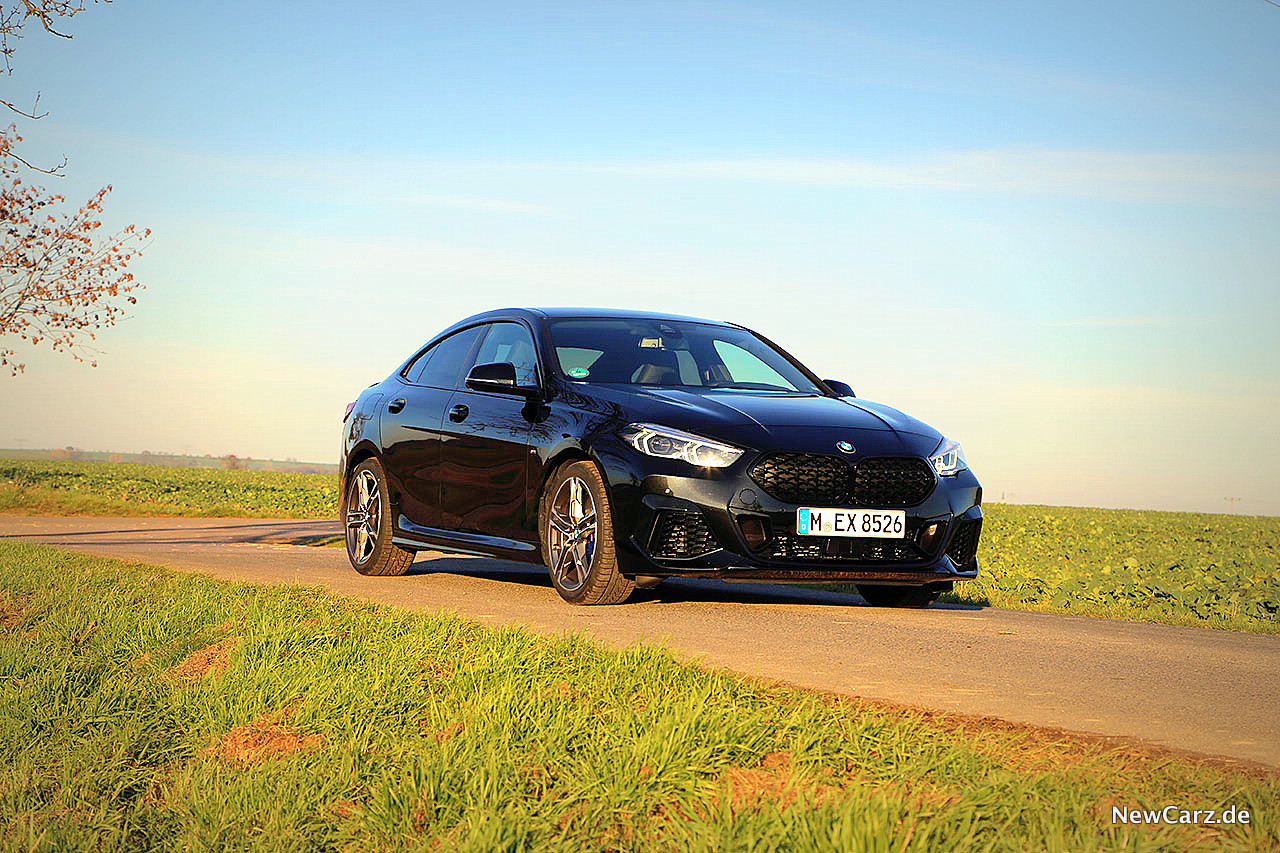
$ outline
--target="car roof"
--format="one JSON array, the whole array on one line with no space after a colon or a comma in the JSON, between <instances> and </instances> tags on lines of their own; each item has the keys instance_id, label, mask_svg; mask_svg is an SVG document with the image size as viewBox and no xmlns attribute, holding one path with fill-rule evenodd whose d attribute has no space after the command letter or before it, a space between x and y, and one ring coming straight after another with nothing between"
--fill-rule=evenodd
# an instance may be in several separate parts
<instances>
[{"instance_id":1,"label":"car roof","mask_svg":"<svg viewBox=\"0 0 1280 853\"><path fill-rule=\"evenodd\" d=\"M721 326L733 325L723 321L662 312L627 309L583 307L544 307L531 309L547 318L593 318L689 321Z\"/></svg>"},{"instance_id":2,"label":"car roof","mask_svg":"<svg viewBox=\"0 0 1280 853\"><path fill-rule=\"evenodd\" d=\"M502 321L522 321L532 326L537 326L539 321L545 319L572 318L627 319L694 322L723 327L744 328L732 323L669 313L626 309L587 307L511 307L482 312L457 321L430 338L424 345L420 347L397 368L396 372L400 373L426 348L462 329L482 323Z\"/></svg>"},{"instance_id":3,"label":"car roof","mask_svg":"<svg viewBox=\"0 0 1280 853\"><path fill-rule=\"evenodd\" d=\"M459 330L485 322L510 321L524 322L532 326L537 326L540 320L564 318L628 319L695 322L723 327L743 328L734 323L666 313L625 309L581 307L551 307L531 308L512 307L487 311L464 318L452 324L431 338L397 369L402 371L426 346L430 346Z\"/></svg>"},{"instance_id":4,"label":"car roof","mask_svg":"<svg viewBox=\"0 0 1280 853\"><path fill-rule=\"evenodd\" d=\"M695 322L719 326L735 326L728 322L662 312L627 309L591 307L512 307L484 312L466 318L454 324L449 328L457 328L479 322L521 318L526 320L543 319L576 318L629 319Z\"/></svg>"}]
</instances>

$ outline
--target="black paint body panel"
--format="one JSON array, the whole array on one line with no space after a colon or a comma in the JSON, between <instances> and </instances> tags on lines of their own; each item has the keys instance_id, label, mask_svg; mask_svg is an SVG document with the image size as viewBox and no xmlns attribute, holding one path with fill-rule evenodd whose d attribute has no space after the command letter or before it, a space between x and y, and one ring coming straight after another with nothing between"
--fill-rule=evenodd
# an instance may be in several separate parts
<instances>
[{"instance_id":1,"label":"black paint body panel","mask_svg":"<svg viewBox=\"0 0 1280 853\"><path fill-rule=\"evenodd\" d=\"M951 536L961 522L981 519L981 487L970 470L939 478L925 501L906 509L909 537L936 522L942 530L925 556L908 562L862 561L832 556L811 560L775 560L748 546L737 518L760 517L774 533L794 528L797 505L772 498L748 473L760 458L772 453L816 454L854 463L866 457L930 457L943 439L935 429L888 406L837 394L787 355L823 392L810 395L727 393L704 389L593 384L571 380L555 367L546 324L551 317L630 317L683 320L691 318L597 309L508 309L477 315L451 326L410 357L383 381L365 390L344 426L340 475L344 484L355 463L374 455L381 459L392 495L396 542L404 547L454 550L539 563L538 505L549 474L566 459L592 459L600 468L609 490L617 555L627 575L911 584L937 583L976 576L977 560L958 567L945 552ZM409 383L401 374L420 352L458 330L499 321L520 323L531 332L538 354L540 392L534 397L467 389L461 377L455 388L431 388ZM619 428L638 422L658 423L739 447L747 451L727 469L697 468L685 462L645 456L618 437ZM709 553L686 559L654 557L649 544L658 515L664 509L700 513L719 547ZM836 443L851 442L856 452L842 456ZM399 399L405 404L397 413L388 409Z\"/></svg>"}]
</instances>

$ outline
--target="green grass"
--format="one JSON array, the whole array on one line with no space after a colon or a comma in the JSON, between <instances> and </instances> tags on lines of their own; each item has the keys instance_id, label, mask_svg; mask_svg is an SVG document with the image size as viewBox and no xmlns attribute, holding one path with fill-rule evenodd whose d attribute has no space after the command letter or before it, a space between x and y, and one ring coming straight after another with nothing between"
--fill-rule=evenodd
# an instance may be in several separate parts
<instances>
[{"instance_id":1,"label":"green grass","mask_svg":"<svg viewBox=\"0 0 1280 853\"><path fill-rule=\"evenodd\" d=\"M69 461L0 459L0 513L43 515L267 517L321 519L337 517L338 487L336 475L175 467L137 464Z\"/></svg>"},{"instance_id":2,"label":"green grass","mask_svg":"<svg viewBox=\"0 0 1280 853\"><path fill-rule=\"evenodd\" d=\"M1107 745L1044 731L883 707L702 670L651 647L612 652L575 635L548 639L517 629L492 629L449 615L413 614L330 596L314 588L249 586L9 541L0 547L0 845L9 850L213 849L708 850L1274 850L1279 844L1280 777L1273 772ZM1130 807L1248 808L1254 821L1247 827L1113 826L1111 805Z\"/></svg>"},{"instance_id":3,"label":"green grass","mask_svg":"<svg viewBox=\"0 0 1280 853\"><path fill-rule=\"evenodd\" d=\"M976 581L959 584L949 600L1008 608L1280 634L1280 518L995 504L984 507L985 521L979 555L983 571ZM0 512L32 514L248 516L252 517L335 518L338 485L334 476L38 460L0 460ZM341 545L340 538L313 544Z\"/></svg>"}]
</instances>

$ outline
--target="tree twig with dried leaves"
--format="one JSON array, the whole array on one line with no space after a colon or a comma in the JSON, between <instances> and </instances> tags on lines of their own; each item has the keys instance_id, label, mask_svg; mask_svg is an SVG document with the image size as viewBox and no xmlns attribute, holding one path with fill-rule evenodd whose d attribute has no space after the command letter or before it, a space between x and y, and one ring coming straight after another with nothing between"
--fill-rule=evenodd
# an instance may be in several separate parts
<instances>
[{"instance_id":1,"label":"tree twig with dried leaves","mask_svg":"<svg viewBox=\"0 0 1280 853\"><path fill-rule=\"evenodd\" d=\"M150 232L131 225L113 234L100 235L103 202L111 187L101 189L76 211L65 210L65 197L23 182L10 148L20 140L14 127L0 133L0 360L0 369L9 368L13 376L25 370L11 344L14 337L32 346L47 342L56 351L66 351L79 361L98 366L92 344L98 330L114 325L136 301L135 293L143 287L126 268L138 256Z\"/></svg>"}]
</instances>

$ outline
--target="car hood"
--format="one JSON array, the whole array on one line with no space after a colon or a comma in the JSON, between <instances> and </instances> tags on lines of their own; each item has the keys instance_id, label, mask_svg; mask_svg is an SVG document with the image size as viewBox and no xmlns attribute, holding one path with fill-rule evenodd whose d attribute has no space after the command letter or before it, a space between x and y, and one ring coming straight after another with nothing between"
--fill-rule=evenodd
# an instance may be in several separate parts
<instances>
[{"instance_id":1,"label":"car hood","mask_svg":"<svg viewBox=\"0 0 1280 853\"><path fill-rule=\"evenodd\" d=\"M785 449L832 454L838 441L853 442L860 456L863 452L929 454L943 437L936 429L889 406L860 399L711 390L696 392L672 388L623 389L592 385L591 393L617 405L630 420L655 423L682 429L739 446L762 450Z\"/></svg>"}]
</instances>

